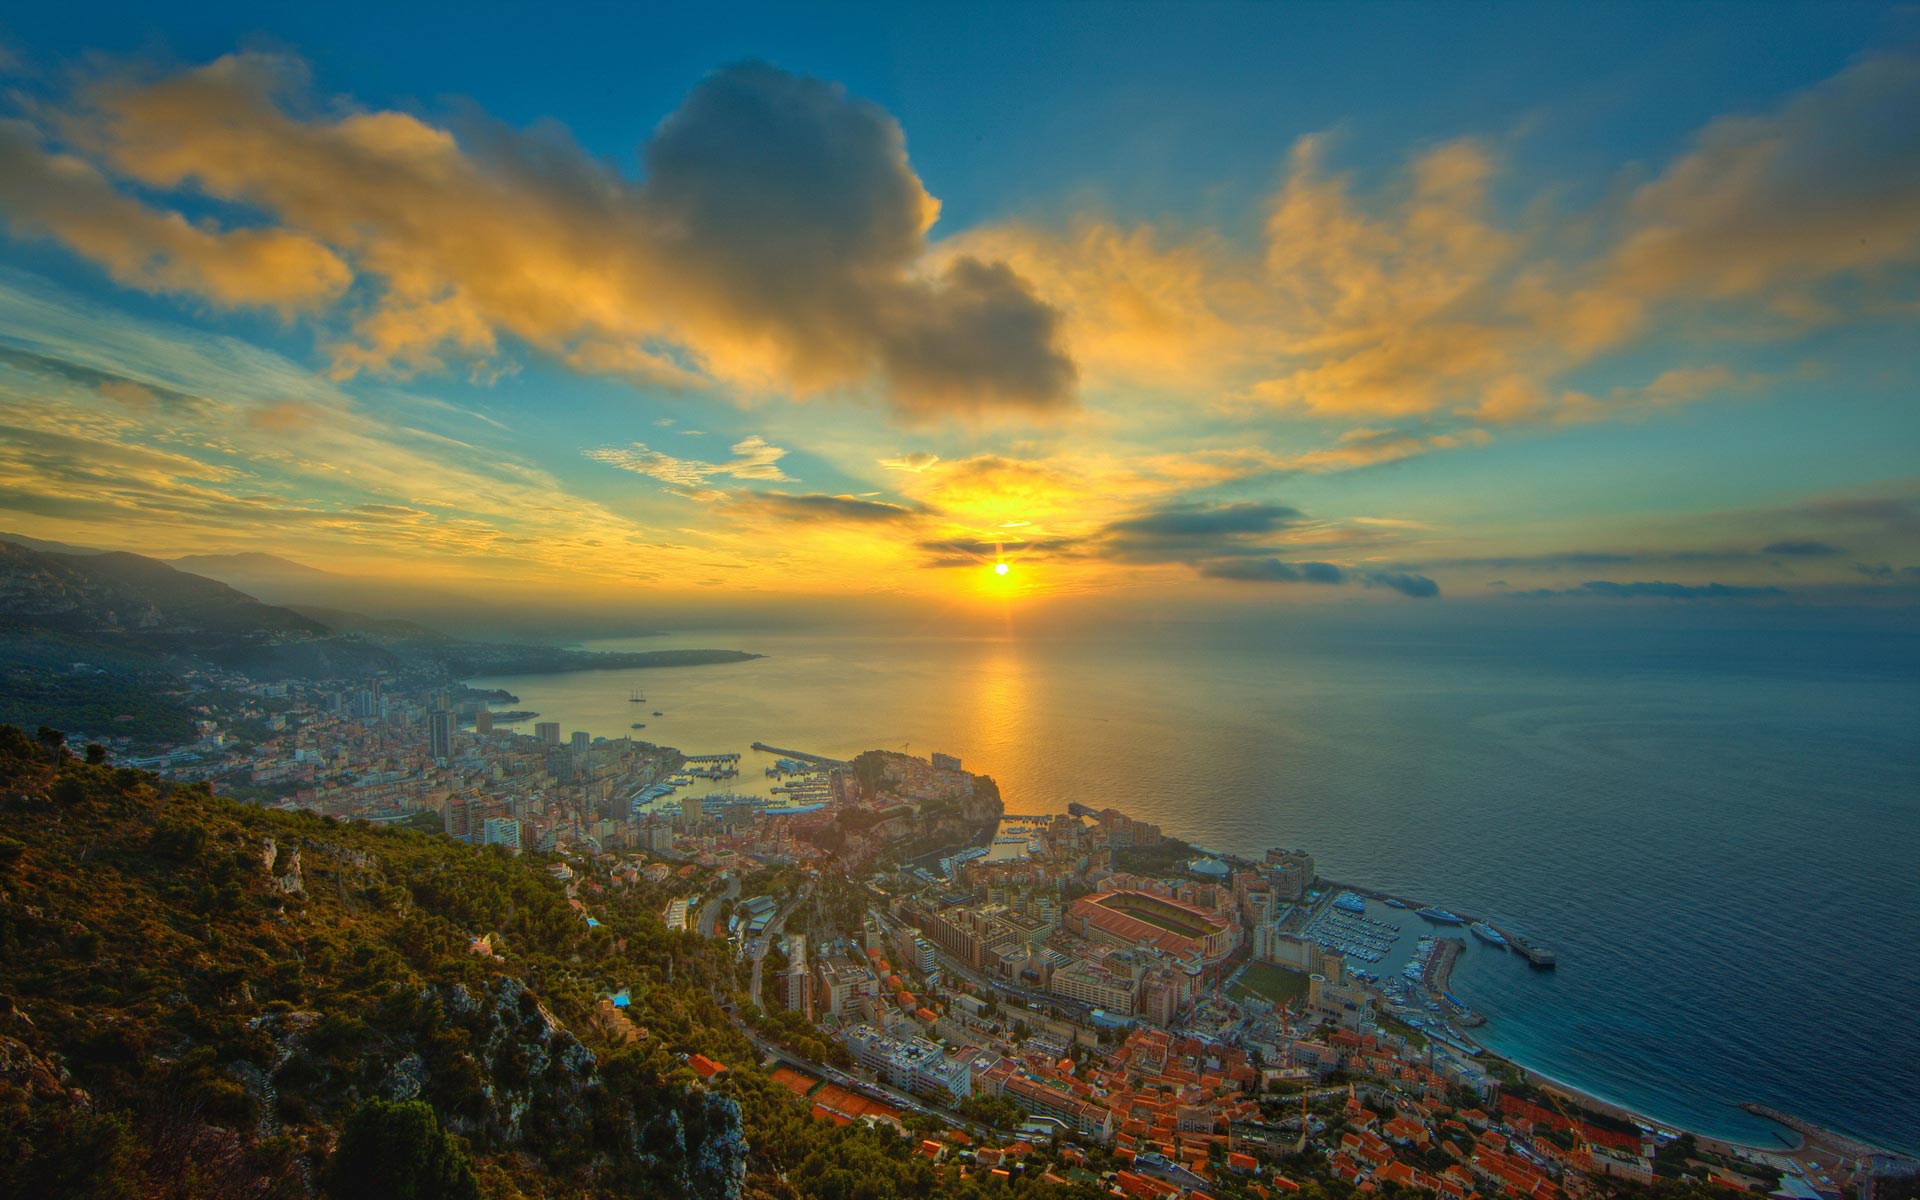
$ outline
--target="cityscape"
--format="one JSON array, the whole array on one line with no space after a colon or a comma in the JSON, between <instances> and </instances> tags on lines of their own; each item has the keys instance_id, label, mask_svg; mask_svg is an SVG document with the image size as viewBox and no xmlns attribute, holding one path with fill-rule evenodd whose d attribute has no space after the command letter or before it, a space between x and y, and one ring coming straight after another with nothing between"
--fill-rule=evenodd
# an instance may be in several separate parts
<instances>
[{"instance_id":1,"label":"cityscape","mask_svg":"<svg viewBox=\"0 0 1920 1200\"><path fill-rule=\"evenodd\" d=\"M1447 1197L1603 1195L1614 1180L1649 1186L1674 1175L1795 1199L1900 1194L1920 1164L1785 1113L1760 1110L1800 1136L1797 1145L1747 1145L1696 1136L1518 1067L1475 1041L1486 1020L1449 990L1452 964L1470 945L1524 957L1534 969L1563 969L1552 948L1440 907L1322 878L1309 849L1276 847L1255 858L1206 852L1122 811L1073 802L1061 813L1013 814L992 779L967 772L958 755L867 751L848 761L757 743L743 752L692 754L632 737L596 737L516 708L515 694L460 685L403 691L382 680L262 683L212 673L180 680L198 715L196 740L139 756L90 741L86 753L285 811L421 831L533 861L584 927L598 928L609 896L635 890L654 896L661 925L723 946L743 986L726 1009L756 1053L750 1064L689 1052L685 1063L708 1086L739 1069L759 1069L824 1123L888 1129L929 1161L987 1181L1023 1176L1146 1197L1263 1195L1333 1180L1363 1190L1389 1185ZM628 989L613 984L594 998L594 1024L617 1040L641 1040ZM266 871L284 892L305 890L298 850ZM774 796L735 795L728 785L756 766L777 783ZM504 963L491 931L473 931L471 953Z\"/></svg>"}]
</instances>

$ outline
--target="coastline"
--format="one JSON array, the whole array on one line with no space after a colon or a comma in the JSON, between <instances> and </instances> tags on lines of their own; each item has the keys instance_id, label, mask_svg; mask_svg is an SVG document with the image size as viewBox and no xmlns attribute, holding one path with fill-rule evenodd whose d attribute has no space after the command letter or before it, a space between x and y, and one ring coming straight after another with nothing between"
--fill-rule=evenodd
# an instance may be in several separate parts
<instances>
[{"instance_id":1,"label":"coastline","mask_svg":"<svg viewBox=\"0 0 1920 1200\"><path fill-rule=\"evenodd\" d=\"M1763 1145L1732 1140L1657 1117L1524 1064L1489 1045L1454 1024L1453 1033L1476 1046L1489 1059L1507 1064L1529 1084L1557 1091L1577 1106L1674 1136L1690 1134L1702 1148L1736 1158L1758 1155L1781 1156L1829 1169L1849 1160L1833 1148L1837 1142L1863 1145L1880 1154L1906 1158L1907 1154L1832 1130L1809 1119L1787 1113L1812 1135L1770 1116L1746 1110L1779 1132L1779 1145ZM1321 877L1315 883L1329 890L1348 890L1373 900L1397 899L1411 906L1419 902L1367 885ZM1212 857L1239 869L1255 866L1255 860L1234 851L1213 851L1180 839L1194 853ZM1459 913L1466 921L1479 920L1469 914Z\"/></svg>"},{"instance_id":2,"label":"coastline","mask_svg":"<svg viewBox=\"0 0 1920 1200\"><path fill-rule=\"evenodd\" d=\"M1765 1146L1731 1141L1652 1116L1623 1103L1600 1096L1591 1091L1524 1065L1476 1041L1487 1054L1509 1064L1530 1084L1561 1093L1581 1107L1675 1136L1685 1133L1693 1135L1701 1146L1732 1155L1765 1154L1795 1157L1807 1151L1809 1142L1796 1131L1777 1122L1769 1122L1782 1131L1783 1143L1777 1146Z\"/></svg>"}]
</instances>

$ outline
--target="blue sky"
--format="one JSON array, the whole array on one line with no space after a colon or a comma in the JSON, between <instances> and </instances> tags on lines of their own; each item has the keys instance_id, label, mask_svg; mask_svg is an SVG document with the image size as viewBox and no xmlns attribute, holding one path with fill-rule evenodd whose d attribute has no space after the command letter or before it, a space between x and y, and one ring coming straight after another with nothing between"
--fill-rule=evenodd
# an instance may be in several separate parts
<instances>
[{"instance_id":1,"label":"blue sky","mask_svg":"<svg viewBox=\"0 0 1920 1200\"><path fill-rule=\"evenodd\" d=\"M267 548L351 574L435 573L485 587L578 577L608 596L634 589L1064 596L1146 592L1248 601L1405 600L1579 591L1587 581L1673 583L1665 599L1907 602L1920 565L1920 432L1912 346L1920 262L1920 153L1903 133L1920 93L1920 15L1909 6L1057 5L737 7L715 14L624 6L248 6L38 8L0 21L10 85L0 247L0 393L16 449L0 467L0 527L62 540L192 551ZM243 349L272 362L256 387L216 368ZM1013 584L983 567L1014 558Z\"/></svg>"}]
</instances>

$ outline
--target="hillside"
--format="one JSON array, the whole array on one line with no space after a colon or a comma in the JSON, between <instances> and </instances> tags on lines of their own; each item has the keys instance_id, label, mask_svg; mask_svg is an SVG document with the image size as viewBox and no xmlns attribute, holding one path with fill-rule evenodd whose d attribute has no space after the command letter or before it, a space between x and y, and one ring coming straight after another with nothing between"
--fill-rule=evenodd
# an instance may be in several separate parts
<instances>
[{"instance_id":1,"label":"hillside","mask_svg":"<svg viewBox=\"0 0 1920 1200\"><path fill-rule=\"evenodd\" d=\"M538 861L473 849L441 837L263 810L85 761L0 726L0 1084L0 1195L296 1197L326 1194L331 1158L353 1114L372 1101L422 1101L470 1162L482 1196L880 1197L973 1192L887 1132L812 1121L801 1102L765 1078L719 1002L732 999L741 979L723 944L664 929L656 914L665 897L643 885L605 887L591 928ZM684 1060L697 1052L733 1068L704 1085ZM623 1022L595 1016L602 998L623 989L632 997ZM1019 1194L1058 1195L1063 1189L1035 1181Z\"/></svg>"},{"instance_id":2,"label":"hillside","mask_svg":"<svg viewBox=\"0 0 1920 1200\"><path fill-rule=\"evenodd\" d=\"M147 741L165 741L184 720L179 707L143 703L141 697L169 690L180 672L213 667L260 680L364 678L374 673L435 684L473 676L644 667L669 667L745 661L759 656L725 649L688 649L604 654L548 646L459 641L419 625L333 609L296 610L264 603L242 591L150 558L122 552L52 553L0 538L0 720L57 722L61 728L102 729L101 719L134 718L128 732Z\"/></svg>"}]
</instances>

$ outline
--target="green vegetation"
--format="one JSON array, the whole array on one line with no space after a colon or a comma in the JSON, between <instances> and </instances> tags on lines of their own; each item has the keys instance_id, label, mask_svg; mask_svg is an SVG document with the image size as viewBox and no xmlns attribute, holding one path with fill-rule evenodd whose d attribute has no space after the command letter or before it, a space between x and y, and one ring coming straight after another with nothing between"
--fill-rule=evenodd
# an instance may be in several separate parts
<instances>
[{"instance_id":1,"label":"green vegetation","mask_svg":"<svg viewBox=\"0 0 1920 1200\"><path fill-rule=\"evenodd\" d=\"M1387 1032L1405 1038L1409 1045L1417 1048L1426 1047L1428 1038L1420 1031L1389 1013L1382 1011L1375 1014L1381 1028Z\"/></svg>"},{"instance_id":2,"label":"green vegetation","mask_svg":"<svg viewBox=\"0 0 1920 1200\"><path fill-rule=\"evenodd\" d=\"M1027 1119L1025 1113L1015 1104L1006 1098L983 1095L972 1095L962 1101L957 1110L968 1119L989 1127L1007 1130L1015 1130Z\"/></svg>"},{"instance_id":3,"label":"green vegetation","mask_svg":"<svg viewBox=\"0 0 1920 1200\"><path fill-rule=\"evenodd\" d=\"M1277 1006L1284 1006L1306 995L1309 987L1309 976L1305 973L1270 963L1253 962L1229 994L1236 998L1251 996L1266 1000Z\"/></svg>"},{"instance_id":4,"label":"green vegetation","mask_svg":"<svg viewBox=\"0 0 1920 1200\"><path fill-rule=\"evenodd\" d=\"M1151 875L1166 874L1180 870L1185 862L1197 855L1198 851L1188 843L1175 838L1163 838L1159 844L1149 847L1124 847L1113 852L1115 870L1131 873Z\"/></svg>"},{"instance_id":5,"label":"green vegetation","mask_svg":"<svg viewBox=\"0 0 1920 1200\"><path fill-rule=\"evenodd\" d=\"M64 730L83 730L96 737L127 736L142 748L176 745L194 740L196 729L193 715L180 700L165 693L177 685L136 674L71 674L64 671L23 668L8 671L0 681L0 722L28 726L45 723Z\"/></svg>"},{"instance_id":6,"label":"green vegetation","mask_svg":"<svg viewBox=\"0 0 1920 1200\"><path fill-rule=\"evenodd\" d=\"M326 1182L335 1195L387 1195L358 1184L360 1155L399 1156L426 1194L464 1194L463 1160L482 1198L653 1196L727 1200L873 1200L934 1194L984 1198L987 1188L923 1157L894 1132L816 1121L804 1102L768 1079L722 1004L737 1003L743 974L724 943L666 930L658 918L667 893L594 875L596 928L588 928L539 860L472 848L437 835L264 810L130 770L83 762L58 745L0 726L0 1157L0 1196L290 1198ZM1023 1178L994 1192L1040 1199L1095 1194ZM604 995L624 988L632 998L622 1028L602 1025L594 1012ZM405 1129L366 1140L377 1102L403 1106ZM703 1086L685 1060L697 1052L727 1065L727 1074ZM783 1018L765 1018L774 1033L798 1035ZM490 934L493 955L469 945Z\"/></svg>"},{"instance_id":7,"label":"green vegetation","mask_svg":"<svg viewBox=\"0 0 1920 1200\"><path fill-rule=\"evenodd\" d=\"M338 1200L480 1200L469 1154L457 1138L445 1131L432 1107L417 1101L397 1103L371 1099L348 1117L326 1175L326 1191Z\"/></svg>"}]
</instances>

